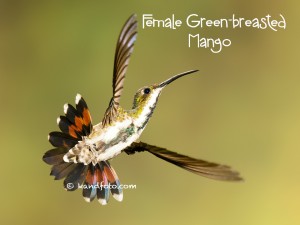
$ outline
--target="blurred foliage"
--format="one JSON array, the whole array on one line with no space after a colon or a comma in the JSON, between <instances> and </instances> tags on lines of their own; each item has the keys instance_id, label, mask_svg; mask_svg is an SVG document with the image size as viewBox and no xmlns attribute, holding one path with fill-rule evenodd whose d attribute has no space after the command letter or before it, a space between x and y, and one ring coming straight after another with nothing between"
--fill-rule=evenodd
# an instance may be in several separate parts
<instances>
[{"instance_id":1,"label":"blurred foliage","mask_svg":"<svg viewBox=\"0 0 300 225\"><path fill-rule=\"evenodd\" d=\"M299 47L299 3L295 1L204 1L188 0L180 2L164 1L111 1L104 3L100 1L29 1L8 0L0 2L0 91L2 127L1 136L1 187L0 224L11 224L182 224L231 225L300 224L299 169L300 128ZM54 181L49 175L50 167L41 161L43 153L51 147L47 140L47 133L57 129L56 118L63 113L63 104L67 102L74 103L76 92L82 93L90 108L94 123L100 122L111 96L111 78L116 40L123 23L133 12L137 13L139 22L139 35L127 76L122 104L126 108L131 107L134 93L141 86L159 82L177 73L192 69L199 69L198 74L183 78L164 90L152 119L140 140L192 156L230 165L241 172L246 181L242 183L215 182L189 173L166 163L146 153L132 156L122 155L111 161L123 184L137 184L137 190L125 190L123 203L112 200L104 207L97 203L85 203L79 191L68 193L64 191L61 181ZM202 35L232 39L232 46L223 50L220 54L212 54L208 49L187 48L187 34L192 31L186 27L178 30L158 29L141 29L142 13L152 13L158 18L166 18L174 14L181 20L193 12L208 18L225 18L235 13L242 17L262 17L268 14L276 16L280 13L287 19L287 30L278 31L247 29L238 30L226 29L206 29Z\"/></svg>"}]
</instances>

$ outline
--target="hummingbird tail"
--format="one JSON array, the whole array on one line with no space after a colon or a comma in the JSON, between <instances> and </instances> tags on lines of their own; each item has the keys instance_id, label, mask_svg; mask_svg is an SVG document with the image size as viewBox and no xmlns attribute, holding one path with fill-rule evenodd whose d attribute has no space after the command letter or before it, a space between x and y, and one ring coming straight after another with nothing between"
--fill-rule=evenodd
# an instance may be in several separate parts
<instances>
[{"instance_id":1,"label":"hummingbird tail","mask_svg":"<svg viewBox=\"0 0 300 225\"><path fill-rule=\"evenodd\" d=\"M85 179L83 186L82 184L83 192L82 192L84 199L88 202L92 202L96 197L101 205L106 205L109 199L109 190L115 199L121 202L123 198L123 194L118 177L113 169L110 165L108 161L102 161L94 166L91 163L88 167L88 170Z\"/></svg>"},{"instance_id":2,"label":"hummingbird tail","mask_svg":"<svg viewBox=\"0 0 300 225\"><path fill-rule=\"evenodd\" d=\"M52 166L50 175L54 176L55 181L67 177L64 181L64 185L65 189L69 191L73 191L77 189L83 182L85 178L88 167L81 163L77 163L65 162L63 158L66 153L78 143L78 141L82 140L82 136L89 135L92 129L91 117L86 103L84 99L77 93L76 99L76 108L69 104L64 104L64 110L65 116L61 116L57 119L57 123L59 127L62 132L51 132L48 137L49 141L55 148L50 150L45 153L43 157L43 161Z\"/></svg>"},{"instance_id":3,"label":"hummingbird tail","mask_svg":"<svg viewBox=\"0 0 300 225\"><path fill-rule=\"evenodd\" d=\"M75 146L79 141L81 141L83 136L87 136L92 132L92 127L91 116L86 103L81 95L77 94L76 99L76 108L69 104L64 104L64 110L65 116L61 116L57 119L57 123L59 127L62 132L51 132L48 136L49 141L54 147L65 148L68 150Z\"/></svg>"},{"instance_id":4,"label":"hummingbird tail","mask_svg":"<svg viewBox=\"0 0 300 225\"><path fill-rule=\"evenodd\" d=\"M90 202L97 196L99 202L104 205L108 202L109 194L109 190L110 190L114 198L122 202L123 195L119 180L114 170L106 160L93 165L93 164L86 165L82 163L78 163L75 158L72 163L64 161L64 157L69 151L73 147L86 136L90 134L92 130L92 122L88 107L81 95L77 94L76 99L76 108L69 104L64 104L64 110L65 116L61 116L56 120L61 131L62 132L51 132L48 137L49 141L55 148L46 152L43 157L43 161L52 166L50 175L53 175L56 181L57 180L65 178L64 185L65 190L69 191L73 191L79 188L83 188L82 193L85 200Z\"/></svg>"}]
</instances>

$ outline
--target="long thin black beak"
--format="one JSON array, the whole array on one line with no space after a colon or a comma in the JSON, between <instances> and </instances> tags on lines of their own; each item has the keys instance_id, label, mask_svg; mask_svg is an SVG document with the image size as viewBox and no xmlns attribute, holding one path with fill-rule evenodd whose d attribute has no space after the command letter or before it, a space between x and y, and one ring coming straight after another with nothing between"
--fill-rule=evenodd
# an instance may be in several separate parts
<instances>
[{"instance_id":1,"label":"long thin black beak","mask_svg":"<svg viewBox=\"0 0 300 225\"><path fill-rule=\"evenodd\" d=\"M200 70L189 70L191 71L187 71L174 76L159 84L159 85L157 86L162 88L174 81L179 78L186 75L197 72L198 71Z\"/></svg>"}]
</instances>

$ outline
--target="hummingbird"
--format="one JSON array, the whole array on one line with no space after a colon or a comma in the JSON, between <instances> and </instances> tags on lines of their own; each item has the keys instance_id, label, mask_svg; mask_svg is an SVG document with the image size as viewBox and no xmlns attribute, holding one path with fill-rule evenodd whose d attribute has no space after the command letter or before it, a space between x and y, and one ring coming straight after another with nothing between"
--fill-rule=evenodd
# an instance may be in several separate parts
<instances>
[{"instance_id":1,"label":"hummingbird","mask_svg":"<svg viewBox=\"0 0 300 225\"><path fill-rule=\"evenodd\" d=\"M147 86L140 88L136 93L134 97L132 109L126 110L120 106L120 100L123 89L124 82L131 54L132 54L137 36L137 21L135 13L125 23L120 33L117 43L115 52L112 84L113 90L113 96L110 101L107 109L101 122L92 126L92 119L86 102L80 94L76 94L75 107L69 104L64 104L64 116L58 117L57 122L61 132L56 131L49 133L48 140L54 148L46 152L43 156L43 161L52 166L50 175L54 176L54 180L59 180L64 178L64 188L68 191L73 191L82 187L82 195L87 202L90 202L97 198L100 204L104 205L108 203L110 192L117 201L122 201L123 197L123 193L122 186L114 169L110 164L109 160L124 152L131 155L137 152L148 152L170 163L201 176L217 180L232 181L238 181L242 180L238 172L234 171L228 166L197 159L159 147L142 142L137 141L145 128L155 109L160 95L163 89L176 80L184 76L197 72L199 70L191 70L176 75L160 83Z\"/></svg>"}]
</instances>

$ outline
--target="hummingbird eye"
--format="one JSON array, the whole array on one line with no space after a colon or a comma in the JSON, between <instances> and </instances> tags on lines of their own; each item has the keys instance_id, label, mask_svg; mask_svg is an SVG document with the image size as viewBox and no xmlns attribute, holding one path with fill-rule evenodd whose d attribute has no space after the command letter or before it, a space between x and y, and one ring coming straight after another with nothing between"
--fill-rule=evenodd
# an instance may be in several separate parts
<instances>
[{"instance_id":1,"label":"hummingbird eye","mask_svg":"<svg viewBox=\"0 0 300 225\"><path fill-rule=\"evenodd\" d=\"M150 92L150 88L145 88L144 91L145 94L149 94Z\"/></svg>"}]
</instances>

